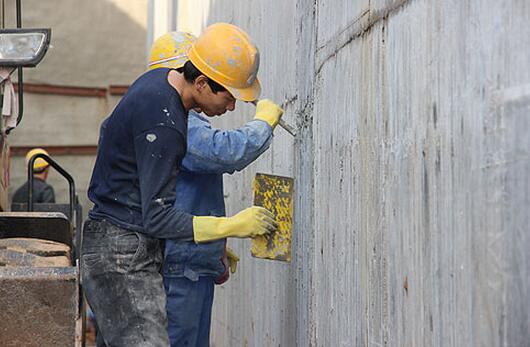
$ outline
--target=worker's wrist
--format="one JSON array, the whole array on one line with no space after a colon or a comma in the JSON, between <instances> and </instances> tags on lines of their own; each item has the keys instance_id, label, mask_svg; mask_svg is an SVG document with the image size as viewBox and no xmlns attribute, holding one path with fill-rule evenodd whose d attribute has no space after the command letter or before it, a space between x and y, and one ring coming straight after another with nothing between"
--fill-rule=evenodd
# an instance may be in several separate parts
<instances>
[{"instance_id":1,"label":"worker's wrist","mask_svg":"<svg viewBox=\"0 0 530 347\"><path fill-rule=\"evenodd\" d=\"M196 243L200 243L218 240L218 239L222 239L227 237L227 229L223 226L226 222L227 218L225 217L198 216L194 216L193 221L193 226L194 240Z\"/></svg>"}]
</instances>

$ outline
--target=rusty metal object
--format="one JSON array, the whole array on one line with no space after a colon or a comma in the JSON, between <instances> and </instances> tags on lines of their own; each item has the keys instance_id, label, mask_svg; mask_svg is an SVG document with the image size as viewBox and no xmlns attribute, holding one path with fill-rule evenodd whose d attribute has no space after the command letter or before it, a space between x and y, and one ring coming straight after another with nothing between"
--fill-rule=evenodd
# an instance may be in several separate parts
<instances>
[{"instance_id":1,"label":"rusty metal object","mask_svg":"<svg viewBox=\"0 0 530 347\"><path fill-rule=\"evenodd\" d=\"M291 240L292 226L293 204L293 191L294 181L292 178L280 176L257 173L254 182L254 205L265 207L274 214L275 218L279 225L278 231L269 235L256 237L252 240L251 253L254 257L285 261L290 262L291 258Z\"/></svg>"},{"instance_id":2,"label":"rusty metal object","mask_svg":"<svg viewBox=\"0 0 530 347\"><path fill-rule=\"evenodd\" d=\"M78 317L78 272L76 267L44 268L20 267L16 268L0 267L0 346L8 347L12 346L39 347L69 347L74 346L75 342L76 321Z\"/></svg>"},{"instance_id":3,"label":"rusty metal object","mask_svg":"<svg viewBox=\"0 0 530 347\"><path fill-rule=\"evenodd\" d=\"M63 213L37 212L17 212L15 213L0 213L0 346L83 346L83 321L80 313L81 301L79 285L79 268L72 264L71 252L72 248L71 225Z\"/></svg>"},{"instance_id":4,"label":"rusty metal object","mask_svg":"<svg viewBox=\"0 0 530 347\"><path fill-rule=\"evenodd\" d=\"M91 97L106 97L108 89L103 87L93 87L71 86L56 85L35 83L29 83L25 82L24 85L24 92L29 93L52 95L74 96ZM19 88L18 85L14 85L16 92Z\"/></svg>"}]
</instances>

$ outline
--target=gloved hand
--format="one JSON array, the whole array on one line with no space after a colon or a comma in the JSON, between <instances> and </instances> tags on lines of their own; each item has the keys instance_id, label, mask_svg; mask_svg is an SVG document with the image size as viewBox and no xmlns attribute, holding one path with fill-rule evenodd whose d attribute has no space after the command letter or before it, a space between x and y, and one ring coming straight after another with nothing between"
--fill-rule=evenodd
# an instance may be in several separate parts
<instances>
[{"instance_id":1,"label":"gloved hand","mask_svg":"<svg viewBox=\"0 0 530 347\"><path fill-rule=\"evenodd\" d=\"M257 102L256 109L256 113L254 119L262 120L268 123L274 130L284 112L284 110L269 99L264 99Z\"/></svg>"},{"instance_id":2,"label":"gloved hand","mask_svg":"<svg viewBox=\"0 0 530 347\"><path fill-rule=\"evenodd\" d=\"M230 271L230 273L234 274L235 273L237 268L237 264L240 259L234 251L227 247L227 258Z\"/></svg>"},{"instance_id":3,"label":"gloved hand","mask_svg":"<svg viewBox=\"0 0 530 347\"><path fill-rule=\"evenodd\" d=\"M194 239L196 243L207 242L229 237L247 238L265 234L275 231L278 226L272 213L263 207L253 206L242 211L231 217L223 217L195 216L193 219Z\"/></svg>"}]
</instances>

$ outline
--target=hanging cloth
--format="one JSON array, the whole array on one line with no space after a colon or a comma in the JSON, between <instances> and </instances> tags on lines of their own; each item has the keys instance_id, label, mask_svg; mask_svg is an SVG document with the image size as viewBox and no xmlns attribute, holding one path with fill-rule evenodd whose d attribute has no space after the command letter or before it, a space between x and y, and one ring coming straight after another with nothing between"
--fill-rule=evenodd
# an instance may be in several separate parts
<instances>
[{"instance_id":1,"label":"hanging cloth","mask_svg":"<svg viewBox=\"0 0 530 347\"><path fill-rule=\"evenodd\" d=\"M17 95L14 88L11 78L11 71L5 68L0 68L0 84L3 83L4 87L3 102L2 107L3 125L3 129L11 129L16 127L17 123L18 111L19 113Z\"/></svg>"}]
</instances>

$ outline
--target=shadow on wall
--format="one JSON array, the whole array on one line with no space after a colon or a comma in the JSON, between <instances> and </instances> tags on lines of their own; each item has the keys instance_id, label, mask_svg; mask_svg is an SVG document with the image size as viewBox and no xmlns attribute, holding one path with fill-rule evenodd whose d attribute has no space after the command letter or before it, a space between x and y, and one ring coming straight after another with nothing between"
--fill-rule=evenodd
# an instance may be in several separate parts
<instances>
[{"instance_id":1,"label":"shadow on wall","mask_svg":"<svg viewBox=\"0 0 530 347\"><path fill-rule=\"evenodd\" d=\"M147 0L126 1L122 0L105 0L91 1L77 0L58 3L34 0L25 0L23 4L23 27L52 27L52 47L37 69L27 69L27 82L102 87L111 84L128 84L145 69L146 54L145 50L147 14ZM6 20L8 26L14 26L14 17ZM7 8L6 13L14 13L14 8ZM13 6L14 1L10 1L8 5Z\"/></svg>"}]
</instances>

